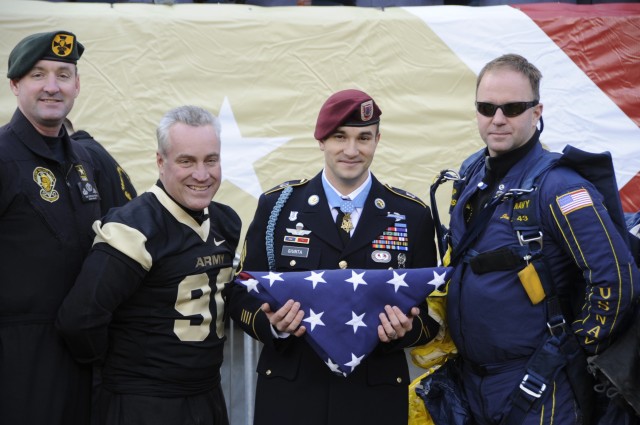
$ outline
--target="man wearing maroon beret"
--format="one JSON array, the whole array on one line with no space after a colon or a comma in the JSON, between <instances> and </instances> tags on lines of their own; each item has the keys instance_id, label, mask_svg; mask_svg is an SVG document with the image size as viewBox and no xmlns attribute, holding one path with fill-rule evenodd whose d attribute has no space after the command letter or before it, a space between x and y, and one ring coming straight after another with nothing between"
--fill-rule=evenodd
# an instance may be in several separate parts
<instances>
[{"instance_id":1,"label":"man wearing maroon beret","mask_svg":"<svg viewBox=\"0 0 640 425\"><path fill-rule=\"evenodd\" d=\"M407 192L380 183L369 171L380 136L380 108L370 96L360 90L344 90L331 95L320 109L314 135L325 158L324 169L313 178L286 182L266 192L260 197L255 217L248 230L239 270L285 272L337 269L392 269L431 267L437 265L431 210L420 200ZM242 285L232 283L227 292L231 317L252 337L264 343L257 369L258 374L254 425L290 425L303 423L307 425L407 424L409 373L404 351L407 347L424 344L436 335L439 326L428 314L426 302L405 314L396 306L388 305L379 314L377 348L346 377L333 372L302 337L307 330L304 319L309 316L296 300L290 300L276 311L251 296Z\"/></svg>"}]
</instances>

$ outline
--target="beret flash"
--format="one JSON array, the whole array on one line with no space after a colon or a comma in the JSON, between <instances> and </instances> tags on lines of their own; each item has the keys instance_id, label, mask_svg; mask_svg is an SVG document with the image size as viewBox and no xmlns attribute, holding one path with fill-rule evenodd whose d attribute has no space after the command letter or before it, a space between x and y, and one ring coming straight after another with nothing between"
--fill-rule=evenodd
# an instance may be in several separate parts
<instances>
[{"instance_id":1,"label":"beret flash","mask_svg":"<svg viewBox=\"0 0 640 425\"><path fill-rule=\"evenodd\" d=\"M381 111L373 99L367 94L361 91L353 89L349 89L335 93L327 99L321 108L318 117L314 134L315 139L320 140L324 140L334 132L339 126L354 126L359 127L366 126L378 123L380 120Z\"/></svg>"},{"instance_id":2,"label":"beret flash","mask_svg":"<svg viewBox=\"0 0 640 425\"><path fill-rule=\"evenodd\" d=\"M84 50L84 46L77 41L76 37L73 33L65 31L53 31L55 32L38 33L30 35L20 41L9 54L7 78L12 79L17 79L21 78L34 67L39 60L49 60L65 62L75 64L81 56Z\"/></svg>"}]
</instances>

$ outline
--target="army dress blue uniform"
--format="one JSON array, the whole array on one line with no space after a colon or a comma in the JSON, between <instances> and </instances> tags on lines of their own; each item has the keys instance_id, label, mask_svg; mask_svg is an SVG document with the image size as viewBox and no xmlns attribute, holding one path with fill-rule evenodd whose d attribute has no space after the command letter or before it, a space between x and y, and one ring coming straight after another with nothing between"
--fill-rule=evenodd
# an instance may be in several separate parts
<instances>
[{"instance_id":1,"label":"army dress blue uniform","mask_svg":"<svg viewBox=\"0 0 640 425\"><path fill-rule=\"evenodd\" d=\"M63 130L62 140L66 162L60 164L39 134L20 111L16 110L10 122L0 129L0 424L19 424L86 425L88 418L91 395L91 370L75 362L54 328L54 321L59 306L72 285L91 246L93 235L91 224L100 217L99 195L95 188L94 168L88 153Z\"/></svg>"},{"instance_id":2,"label":"army dress blue uniform","mask_svg":"<svg viewBox=\"0 0 640 425\"><path fill-rule=\"evenodd\" d=\"M409 373L403 348L423 344L435 336L439 325L427 315L426 303L420 305L420 315L414 319L412 331L403 338L388 344L381 344L346 378L335 375L304 340L293 336L275 341L267 316L260 311L261 302L249 295L243 285L230 285L229 308L231 317L250 335L264 344L257 367L258 377L256 396L255 424L352 425L356 423L388 423L399 424L407 422ZM436 262L433 224L429 208L414 196L381 184L374 176L357 225L350 240L343 246L324 191L321 172L311 180L288 182L261 195L253 221L248 230L240 268L249 271L269 271L265 241L269 218L284 188L290 185L293 190L278 216L273 229L273 249L276 272L347 268L366 269L434 267ZM392 233L399 228L406 229L407 245L384 245L382 236Z\"/></svg>"},{"instance_id":3,"label":"army dress blue uniform","mask_svg":"<svg viewBox=\"0 0 640 425\"><path fill-rule=\"evenodd\" d=\"M638 273L627 247L603 206L601 194L587 181L576 172L567 168L558 167L550 170L540 188L538 214L543 236L543 252L558 295L570 305L573 315L570 327L587 355L597 354L608 346L610 337L625 326L638 290ZM515 270L496 270L476 274L466 261L458 266L449 286L447 319L452 336L462 358L462 383L472 410L483 414L475 417L478 425L498 424L511 405L509 398L523 378L527 361L549 334L545 302L532 303ZM565 372L561 370L554 381L542 408L529 412L523 424L575 424L578 418L576 401ZM512 213L529 206L518 204L517 200L506 200L498 206L475 242L467 252L482 254L518 244L511 220ZM483 165L468 180L452 211L450 225L454 251L467 227L465 215L469 213L470 199L481 189L487 166ZM537 133L528 143L536 145L511 168L497 186L497 190L505 192L516 187L522 175L546 154L538 140Z\"/></svg>"}]
</instances>

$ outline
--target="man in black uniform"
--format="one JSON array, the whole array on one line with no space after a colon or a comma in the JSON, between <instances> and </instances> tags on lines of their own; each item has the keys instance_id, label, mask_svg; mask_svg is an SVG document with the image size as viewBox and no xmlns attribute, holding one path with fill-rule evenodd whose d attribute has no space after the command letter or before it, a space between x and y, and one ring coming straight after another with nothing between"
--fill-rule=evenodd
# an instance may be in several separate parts
<instances>
[{"instance_id":1,"label":"man in black uniform","mask_svg":"<svg viewBox=\"0 0 640 425\"><path fill-rule=\"evenodd\" d=\"M63 299L71 287L90 248L92 239L91 223L100 217L99 195L96 189L95 172L89 156L78 143L70 139L62 125L79 92L79 79L76 64L85 49L72 33L66 31L32 34L20 41L10 53L7 76L10 80L10 88L16 96L18 107L9 123L0 129L0 424L53 425L84 425L88 424L91 390L91 369L75 363L54 328L55 315Z\"/></svg>"},{"instance_id":2,"label":"man in black uniform","mask_svg":"<svg viewBox=\"0 0 640 425\"><path fill-rule=\"evenodd\" d=\"M105 147L96 140L86 130L81 130L75 131L70 120L67 117L64 122L65 128L72 139L80 141L91 156L97 169L98 188L100 195L101 214L105 215L111 207L118 206L122 206L138 195L128 175L112 155L107 151Z\"/></svg>"},{"instance_id":3,"label":"man in black uniform","mask_svg":"<svg viewBox=\"0 0 640 425\"><path fill-rule=\"evenodd\" d=\"M220 383L220 368L223 358L224 337L222 288L233 276L233 262L241 228L240 218L230 207L212 201L221 181L219 120L206 111L195 106L184 106L169 111L162 119L157 130L159 181L147 191L120 208L113 209L101 220L94 224L96 240L76 282L59 311L57 325L77 360L88 363L103 362L101 387L96 415L100 424L228 425L225 402Z\"/></svg>"},{"instance_id":4,"label":"man in black uniform","mask_svg":"<svg viewBox=\"0 0 640 425\"><path fill-rule=\"evenodd\" d=\"M240 270L278 272L346 268L372 269L432 267L436 265L434 229L429 207L413 195L380 183L369 171L380 136L379 127L380 110L372 98L359 90L343 90L329 97L320 110L314 135L325 158L325 169L312 179L286 182L260 196L255 217L247 233ZM305 314L296 300L290 300L276 312L258 301L241 284L230 284L227 292L231 317L252 337L264 343L259 361L254 424L261 425L282 424L329 425L376 423L407 424L409 372L403 348L426 343L435 336L439 326L428 314L426 302L406 315L395 306L387 305L380 315L378 333L380 344L347 378L334 374L301 336L307 331L301 324Z\"/></svg>"}]
</instances>

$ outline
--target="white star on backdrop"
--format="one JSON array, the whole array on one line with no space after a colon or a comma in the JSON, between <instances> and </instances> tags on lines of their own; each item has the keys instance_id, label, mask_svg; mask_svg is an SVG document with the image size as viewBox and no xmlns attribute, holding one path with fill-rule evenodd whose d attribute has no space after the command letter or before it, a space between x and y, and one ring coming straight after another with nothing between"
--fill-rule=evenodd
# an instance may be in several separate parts
<instances>
[{"instance_id":1,"label":"white star on backdrop","mask_svg":"<svg viewBox=\"0 0 640 425\"><path fill-rule=\"evenodd\" d=\"M346 282L349 282L353 284L354 291L356 291L357 287L361 284L363 285L367 285L367 282L363 279L363 275L366 273L364 272L357 274L353 269L351 278L347 279L346 278Z\"/></svg>"},{"instance_id":2,"label":"white star on backdrop","mask_svg":"<svg viewBox=\"0 0 640 425\"><path fill-rule=\"evenodd\" d=\"M232 183L256 198L260 196L263 190L254 168L254 163L290 140L292 138L242 137L239 126L235 119L234 115L227 97L225 97L219 113L219 117L221 124L221 135L222 143L221 150L222 180L228 180Z\"/></svg>"},{"instance_id":3,"label":"white star on backdrop","mask_svg":"<svg viewBox=\"0 0 640 425\"><path fill-rule=\"evenodd\" d=\"M404 281L404 277L405 277L407 273L402 273L404 274L400 275L395 271L393 271L393 273L394 277L390 280L386 282L395 286L395 292L397 292L400 286L401 287L408 287L408 284Z\"/></svg>"},{"instance_id":4,"label":"white star on backdrop","mask_svg":"<svg viewBox=\"0 0 640 425\"><path fill-rule=\"evenodd\" d=\"M352 319L349 321L345 323L345 324L353 326L354 335L357 331L357 327L367 327L367 325L363 322L363 318L366 313L364 313L361 315L357 315L352 310Z\"/></svg>"}]
</instances>

